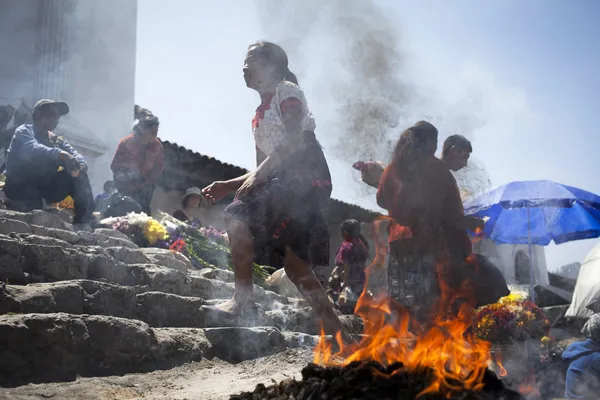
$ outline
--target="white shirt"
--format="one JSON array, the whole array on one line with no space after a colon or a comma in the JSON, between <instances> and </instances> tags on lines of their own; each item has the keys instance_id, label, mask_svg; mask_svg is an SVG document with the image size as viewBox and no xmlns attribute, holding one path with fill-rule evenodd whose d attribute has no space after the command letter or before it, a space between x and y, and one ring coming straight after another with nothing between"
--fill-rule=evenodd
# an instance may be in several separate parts
<instances>
[{"instance_id":1,"label":"white shirt","mask_svg":"<svg viewBox=\"0 0 600 400\"><path fill-rule=\"evenodd\" d=\"M276 92L271 99L268 105L261 104L258 108L255 116L253 120L253 130L256 146L268 157L276 147L277 147L286 133L281 106L282 102L289 99L296 99L300 101L302 105L302 131L315 131L315 121L308 107L303 91L295 84L287 81L283 81L276 87Z\"/></svg>"}]
</instances>

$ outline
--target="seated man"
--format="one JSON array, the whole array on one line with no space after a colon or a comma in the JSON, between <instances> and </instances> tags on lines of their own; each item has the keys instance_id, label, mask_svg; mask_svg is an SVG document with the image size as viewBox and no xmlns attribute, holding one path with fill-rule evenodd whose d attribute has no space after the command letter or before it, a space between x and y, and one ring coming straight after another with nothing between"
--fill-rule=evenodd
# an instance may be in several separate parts
<instances>
[{"instance_id":1,"label":"seated man","mask_svg":"<svg viewBox=\"0 0 600 400\"><path fill-rule=\"evenodd\" d=\"M600 314L596 313L590 318L582 329L582 333L588 339L584 341L572 343L565 351L562 356L564 360L570 362L566 378L565 397L571 399L598 399L600 396Z\"/></svg>"},{"instance_id":2,"label":"seated man","mask_svg":"<svg viewBox=\"0 0 600 400\"><path fill-rule=\"evenodd\" d=\"M96 196L95 201L95 205L96 211L103 212L108 205L111 197L116 191L116 189L113 181L106 181L103 186L104 192Z\"/></svg>"},{"instance_id":3,"label":"seated man","mask_svg":"<svg viewBox=\"0 0 600 400\"><path fill-rule=\"evenodd\" d=\"M116 188L120 194L130 197L138 202L144 212L149 215L151 214L150 206L156 183L163 173L164 167L164 155L162 143L157 137L159 125L159 119L154 116L145 116L133 127L133 133L127 136L120 141L111 165Z\"/></svg>"},{"instance_id":4,"label":"seated man","mask_svg":"<svg viewBox=\"0 0 600 400\"><path fill-rule=\"evenodd\" d=\"M61 116L68 114L69 108L66 103L49 100L39 100L33 109L33 124L23 124L16 129L8 150L5 173L6 181L4 192L11 201L18 203L20 211L29 211L43 208L43 199L49 205L63 200L70 195L73 199L75 210L74 223L87 223L91 221L94 206L92 191L87 174L87 165L83 157L61 137L52 132L57 126Z\"/></svg>"}]
</instances>

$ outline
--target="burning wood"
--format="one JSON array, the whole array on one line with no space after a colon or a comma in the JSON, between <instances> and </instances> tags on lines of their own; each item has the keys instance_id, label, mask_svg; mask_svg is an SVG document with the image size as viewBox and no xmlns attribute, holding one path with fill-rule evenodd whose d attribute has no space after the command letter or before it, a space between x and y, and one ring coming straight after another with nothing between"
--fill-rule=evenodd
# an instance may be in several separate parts
<instances>
[{"instance_id":1,"label":"burning wood","mask_svg":"<svg viewBox=\"0 0 600 400\"><path fill-rule=\"evenodd\" d=\"M385 367L376 362L363 362L357 361L342 367L321 367L314 364L310 364L302 370L302 381L286 380L274 385L267 387L261 384L257 386L254 392L231 396L230 400L264 400L275 399L279 400L348 399L382 400L409 399L497 399L509 400L524 399L519 393L506 389L500 380L491 372L485 371L482 377L480 389L476 391L471 389L467 389L461 381L448 381L455 389L454 393L448 396L439 392L427 391L437 379L435 371L428 368L423 368L415 370L406 368L402 363L395 363Z\"/></svg>"}]
</instances>

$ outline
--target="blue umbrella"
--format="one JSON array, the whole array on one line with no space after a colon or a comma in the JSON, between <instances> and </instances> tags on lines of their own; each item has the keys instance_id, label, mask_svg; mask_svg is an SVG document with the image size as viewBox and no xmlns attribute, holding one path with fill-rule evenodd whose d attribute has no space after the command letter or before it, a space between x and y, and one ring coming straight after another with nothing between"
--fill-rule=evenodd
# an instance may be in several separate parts
<instances>
[{"instance_id":1,"label":"blue umbrella","mask_svg":"<svg viewBox=\"0 0 600 400\"><path fill-rule=\"evenodd\" d=\"M547 245L553 241L557 244L577 240L600 237L600 197L587 191L546 180L530 181L513 182L487 192L465 203L465 214L486 220L483 236L498 243L515 244L528 244L530 259L530 284L532 290L533 282L533 269L531 263L531 245Z\"/></svg>"}]
</instances>

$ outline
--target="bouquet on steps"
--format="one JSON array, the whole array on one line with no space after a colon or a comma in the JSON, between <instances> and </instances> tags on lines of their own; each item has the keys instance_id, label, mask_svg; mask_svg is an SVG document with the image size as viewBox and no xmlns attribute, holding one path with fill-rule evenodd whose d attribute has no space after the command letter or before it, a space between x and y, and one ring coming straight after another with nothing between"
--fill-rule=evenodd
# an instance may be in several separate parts
<instances>
[{"instance_id":1,"label":"bouquet on steps","mask_svg":"<svg viewBox=\"0 0 600 400\"><path fill-rule=\"evenodd\" d=\"M205 227L193 222L190 224L182 222L168 214L161 211L156 212L160 224L166 228L170 238L167 245L172 251L177 251L187 256L195 267L199 269L204 268L213 268L233 270L233 265L231 261L231 255L229 247L229 241L226 233L212 227ZM265 280L272 272L270 267L262 266L254 263L253 268L254 276L261 282Z\"/></svg>"},{"instance_id":2,"label":"bouquet on steps","mask_svg":"<svg viewBox=\"0 0 600 400\"><path fill-rule=\"evenodd\" d=\"M101 224L126 234L134 243L141 247L154 247L167 249L178 252L186 256L196 269L208 268L225 269L233 270L228 240L226 233L212 227L204 227L195 222L189 224L182 222L166 213L159 210L156 214L156 219L143 213L130 213L125 216L107 218L101 221ZM253 269L255 277L263 282L270 274L270 268L254 264Z\"/></svg>"}]
</instances>

